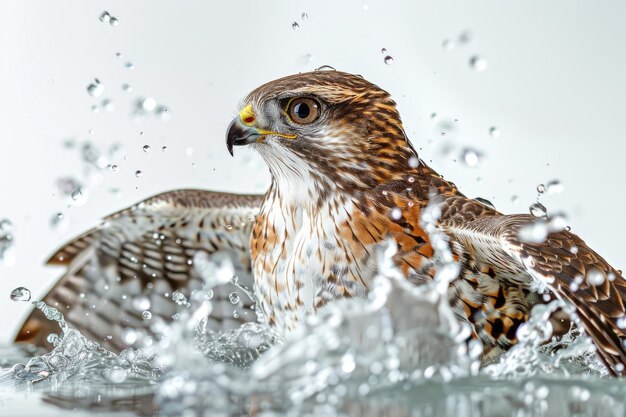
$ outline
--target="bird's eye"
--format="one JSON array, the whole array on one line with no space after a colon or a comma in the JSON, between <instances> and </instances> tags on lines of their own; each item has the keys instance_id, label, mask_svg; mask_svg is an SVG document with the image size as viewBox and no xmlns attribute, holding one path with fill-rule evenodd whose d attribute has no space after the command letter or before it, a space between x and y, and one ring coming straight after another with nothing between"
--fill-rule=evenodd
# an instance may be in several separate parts
<instances>
[{"instance_id":1,"label":"bird's eye","mask_svg":"<svg viewBox=\"0 0 626 417\"><path fill-rule=\"evenodd\" d=\"M319 118L320 114L320 105L316 100L306 97L299 97L291 100L288 105L287 113L292 121L299 124L310 124Z\"/></svg>"}]
</instances>

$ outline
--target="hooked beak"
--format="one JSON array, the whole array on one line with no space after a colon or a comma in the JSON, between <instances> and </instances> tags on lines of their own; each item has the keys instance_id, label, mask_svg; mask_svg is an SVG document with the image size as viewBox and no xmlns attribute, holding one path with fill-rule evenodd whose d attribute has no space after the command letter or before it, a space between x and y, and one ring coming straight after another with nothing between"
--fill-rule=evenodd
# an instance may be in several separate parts
<instances>
[{"instance_id":1,"label":"hooked beak","mask_svg":"<svg viewBox=\"0 0 626 417\"><path fill-rule=\"evenodd\" d=\"M251 105L249 103L230 124L227 131L226 142L229 153L233 156L233 146L242 146L257 142L262 142L265 137L269 135L289 139L295 139L298 135L280 133L262 129L256 127L256 119Z\"/></svg>"},{"instance_id":2,"label":"hooked beak","mask_svg":"<svg viewBox=\"0 0 626 417\"><path fill-rule=\"evenodd\" d=\"M262 135L253 127L244 125L238 116L229 125L226 138L226 142L227 148L232 157L234 155L233 150L233 146L244 146L256 142Z\"/></svg>"}]
</instances>

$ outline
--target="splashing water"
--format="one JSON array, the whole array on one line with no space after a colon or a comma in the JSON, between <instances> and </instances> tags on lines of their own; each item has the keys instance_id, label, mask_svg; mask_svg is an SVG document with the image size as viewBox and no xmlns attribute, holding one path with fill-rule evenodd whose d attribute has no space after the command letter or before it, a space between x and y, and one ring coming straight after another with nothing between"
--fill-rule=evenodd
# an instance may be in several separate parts
<instances>
[{"instance_id":1,"label":"splashing water","mask_svg":"<svg viewBox=\"0 0 626 417\"><path fill-rule=\"evenodd\" d=\"M574 326L562 338L552 337L553 327L550 317L561 309L571 313L559 300L535 306L527 323L518 329L519 344L481 369L481 343L472 340L470 326L458 320L448 304L448 284L456 278L460 270L445 234L437 227L440 211L435 195L423 212L420 224L427 233L434 250L435 276L431 282L418 286L408 282L392 261L397 245L389 241L378 249L378 272L365 299L344 299L330 303L285 338L273 331L255 308L258 319L231 330L213 331L207 324L213 310L213 290L218 285L235 285L229 301L239 305L243 297L254 297L238 280L232 260L225 254L210 255L200 252L191 263L205 283L188 297L176 290L170 296L177 309L175 322L166 325L156 314L150 320L152 329L160 336L152 347L113 354L66 323L60 311L39 301L32 303L47 319L58 323L59 333L48 336L54 350L14 366L9 374L0 375L0 388L10 381L29 383L49 396L89 408L94 404L116 404L132 397L145 410L157 410L164 415L247 415L251 407L263 415L433 415L433 410L447 410L445 415L460 415L453 410L484 410L470 415L509 415L513 409L524 415L526 409L561 410L564 402L574 410L589 409L587 416L600 409L617 411L600 415L619 415L626 384L615 381L609 394L599 379L595 391L577 375L599 378L607 373L597 358L590 340ZM23 287L15 289L11 298L28 302L30 292ZM142 335L129 327L123 339L132 344ZM138 308L146 307L145 301L133 300Z\"/></svg>"},{"instance_id":2,"label":"splashing water","mask_svg":"<svg viewBox=\"0 0 626 417\"><path fill-rule=\"evenodd\" d=\"M14 237L12 231L12 223L7 219L2 219L0 222L0 266L9 266L13 264L15 259L14 252Z\"/></svg>"}]
</instances>

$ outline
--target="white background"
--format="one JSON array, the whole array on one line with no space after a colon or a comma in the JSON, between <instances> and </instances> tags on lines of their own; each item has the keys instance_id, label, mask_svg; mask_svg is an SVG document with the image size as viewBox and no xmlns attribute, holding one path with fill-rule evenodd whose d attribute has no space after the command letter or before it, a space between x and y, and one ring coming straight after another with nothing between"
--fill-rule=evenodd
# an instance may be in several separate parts
<instances>
[{"instance_id":1,"label":"white background","mask_svg":"<svg viewBox=\"0 0 626 417\"><path fill-rule=\"evenodd\" d=\"M50 1L4 0L0 1L0 216L14 223L16 263L10 267L0 267L0 341L8 341L27 312L27 304L10 302L8 295L15 286L26 286L39 298L62 271L42 264L58 245L97 223L99 218L157 192L185 187L261 193L270 180L265 167L250 150L238 149L234 159L227 154L223 135L240 99L257 85L278 77L328 64L363 76L391 92L398 102L408 133L423 158L470 196L488 197L502 212L524 212L537 197L536 186L554 179L562 181L565 192L540 198L550 211L565 211L573 228L618 268L626 266L622 237L626 230L624 215L624 122L626 118L626 4L622 1L372 1L243 1L229 2L145 0L121 1ZM86 170L78 149L85 140L106 150L114 142L122 146L110 162L119 165L119 172ZM139 122L130 117L137 97L150 97L171 108L171 120L166 123L153 116ZM72 177L83 183L87 198L84 204L70 207L56 184L58 178ZM483 152L481 167L470 168L454 160L465 145ZM88 95L85 87L96 77L106 86L99 100ZM474 54L485 58L489 69L478 73L467 64ZM93 114L91 107L108 97L117 109ZM120 20L116 28L97 19L105 9ZM58 212L65 213L65 227L51 228L51 218ZM381 47L395 59L392 65L385 65ZM497 126L502 135L495 139L488 134L490 126ZM456 45L451 51L441 46L446 38ZM468 44L458 40L466 30L471 34ZM78 145L72 150L63 145L71 138ZM134 87L131 93L121 91L124 82ZM455 146L451 154L442 152L446 144ZM153 148L148 154L141 150L145 144ZM135 170L143 170L143 176L135 178Z\"/></svg>"}]
</instances>

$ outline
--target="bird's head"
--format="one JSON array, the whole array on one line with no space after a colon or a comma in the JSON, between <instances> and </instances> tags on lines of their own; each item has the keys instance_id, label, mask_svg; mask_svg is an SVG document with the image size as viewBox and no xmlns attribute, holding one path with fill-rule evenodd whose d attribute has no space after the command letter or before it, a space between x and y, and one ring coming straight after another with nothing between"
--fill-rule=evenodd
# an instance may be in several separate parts
<instances>
[{"instance_id":1,"label":"bird's head","mask_svg":"<svg viewBox=\"0 0 626 417\"><path fill-rule=\"evenodd\" d=\"M273 81L259 87L250 93L244 101L242 109L229 126L226 141L229 152L233 155L233 146L250 145L257 149L267 163L274 179L279 187L314 189L309 192L319 192L333 188L339 188L345 191L374 187L392 179L400 173L409 170L416 155L405 135L396 105L388 93L359 76L337 71L315 71L290 76Z\"/></svg>"}]
</instances>

